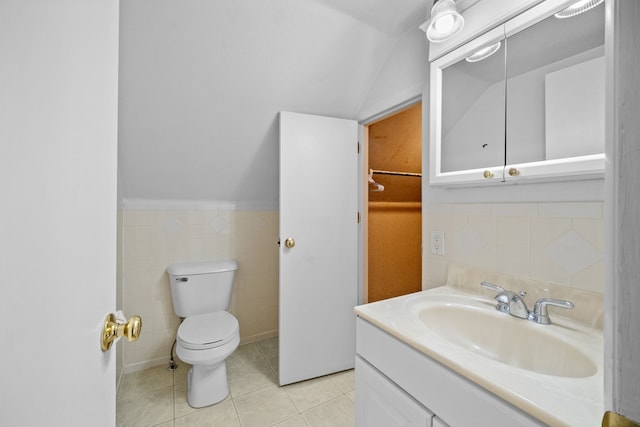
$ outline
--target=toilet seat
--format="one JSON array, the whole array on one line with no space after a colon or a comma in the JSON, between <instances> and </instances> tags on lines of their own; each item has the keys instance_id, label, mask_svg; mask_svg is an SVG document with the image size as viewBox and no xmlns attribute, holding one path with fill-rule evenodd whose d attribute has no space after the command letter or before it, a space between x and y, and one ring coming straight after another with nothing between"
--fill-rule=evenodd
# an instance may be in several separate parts
<instances>
[{"instance_id":1,"label":"toilet seat","mask_svg":"<svg viewBox=\"0 0 640 427\"><path fill-rule=\"evenodd\" d=\"M221 311L186 317L179 327L177 335L177 341L179 345L186 349L195 350L205 350L223 346L236 338L239 334L239 325L237 319L232 315L225 311Z\"/></svg>"}]
</instances>

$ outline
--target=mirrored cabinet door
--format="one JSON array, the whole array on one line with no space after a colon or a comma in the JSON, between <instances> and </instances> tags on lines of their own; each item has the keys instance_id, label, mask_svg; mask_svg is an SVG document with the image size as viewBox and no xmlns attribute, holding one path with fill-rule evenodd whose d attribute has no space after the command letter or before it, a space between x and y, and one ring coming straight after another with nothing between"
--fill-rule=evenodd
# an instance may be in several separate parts
<instances>
[{"instance_id":1,"label":"mirrored cabinet door","mask_svg":"<svg viewBox=\"0 0 640 427\"><path fill-rule=\"evenodd\" d=\"M459 49L433 62L431 66L431 87L432 91L431 114L431 183L440 184L455 183L467 183L472 184L476 181L495 182L501 181L505 158L505 63L504 32L503 28L498 28L471 42Z\"/></svg>"},{"instance_id":2,"label":"mirrored cabinet door","mask_svg":"<svg viewBox=\"0 0 640 427\"><path fill-rule=\"evenodd\" d=\"M505 71L504 39L482 47L442 71L442 159L441 172L450 172L471 169L489 168L504 165L505 153L505 85L504 81ZM494 53L484 58L480 55L492 52Z\"/></svg>"},{"instance_id":3,"label":"mirrored cabinet door","mask_svg":"<svg viewBox=\"0 0 640 427\"><path fill-rule=\"evenodd\" d=\"M559 18L554 13L507 38L507 96L506 165L548 161L600 154L604 152L605 87L604 32L604 4L583 13L569 18Z\"/></svg>"}]
</instances>

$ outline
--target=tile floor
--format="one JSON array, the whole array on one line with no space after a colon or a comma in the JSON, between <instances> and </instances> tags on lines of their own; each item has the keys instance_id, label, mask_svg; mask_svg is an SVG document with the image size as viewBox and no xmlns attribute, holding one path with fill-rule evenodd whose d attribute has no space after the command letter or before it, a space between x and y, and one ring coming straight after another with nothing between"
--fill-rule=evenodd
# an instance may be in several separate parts
<instances>
[{"instance_id":1,"label":"tile floor","mask_svg":"<svg viewBox=\"0 0 640 427\"><path fill-rule=\"evenodd\" d=\"M191 408L186 401L186 376L189 366L178 360L179 369L170 372L165 365L125 375L119 389L117 403L117 426L138 427L148 426L169 427L189 426L248 427L354 427L354 370L347 371L282 387L277 386L278 346L277 337L259 342L242 345L227 360L230 394L227 399L215 405L200 409Z\"/></svg>"}]
</instances>

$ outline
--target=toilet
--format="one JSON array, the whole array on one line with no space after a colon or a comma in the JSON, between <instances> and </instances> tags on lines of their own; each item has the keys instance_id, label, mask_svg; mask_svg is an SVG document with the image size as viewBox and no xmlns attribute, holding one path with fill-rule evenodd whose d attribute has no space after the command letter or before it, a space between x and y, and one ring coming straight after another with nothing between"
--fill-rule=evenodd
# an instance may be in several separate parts
<instances>
[{"instance_id":1,"label":"toilet","mask_svg":"<svg viewBox=\"0 0 640 427\"><path fill-rule=\"evenodd\" d=\"M238 320L226 310L230 303L234 277L238 266L235 260L182 263L170 264L168 270L174 313L184 319L178 329L176 341L176 353L182 361L192 365L187 375L188 383L187 401L191 407L198 408L214 404L225 399L229 392L225 361L238 347L240 339Z\"/></svg>"}]
</instances>

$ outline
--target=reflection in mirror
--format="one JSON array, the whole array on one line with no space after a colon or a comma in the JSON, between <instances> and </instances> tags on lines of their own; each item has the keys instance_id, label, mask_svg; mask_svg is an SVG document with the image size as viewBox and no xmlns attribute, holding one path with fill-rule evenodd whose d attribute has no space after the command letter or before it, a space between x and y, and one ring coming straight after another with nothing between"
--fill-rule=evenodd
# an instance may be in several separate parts
<instances>
[{"instance_id":1,"label":"reflection in mirror","mask_svg":"<svg viewBox=\"0 0 640 427\"><path fill-rule=\"evenodd\" d=\"M506 165L595 154L604 152L604 87L605 83L604 40L604 6L598 6L587 12L567 19L558 19L553 15L512 36L507 39L507 138Z\"/></svg>"},{"instance_id":2,"label":"reflection in mirror","mask_svg":"<svg viewBox=\"0 0 640 427\"><path fill-rule=\"evenodd\" d=\"M441 172L448 172L491 167L504 165L505 143L505 49L501 44L491 55L475 62L464 59L442 70L442 118L441 141ZM493 48L492 43L482 49Z\"/></svg>"}]
</instances>

